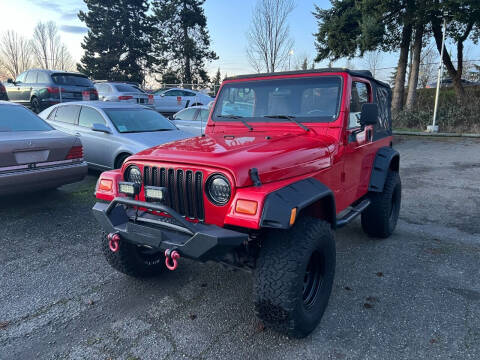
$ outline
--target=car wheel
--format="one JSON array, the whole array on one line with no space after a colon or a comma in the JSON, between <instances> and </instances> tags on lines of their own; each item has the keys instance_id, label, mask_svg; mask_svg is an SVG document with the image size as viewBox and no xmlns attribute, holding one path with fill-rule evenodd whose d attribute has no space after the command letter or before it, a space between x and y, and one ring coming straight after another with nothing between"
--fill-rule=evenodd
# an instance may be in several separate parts
<instances>
[{"instance_id":1,"label":"car wheel","mask_svg":"<svg viewBox=\"0 0 480 360\"><path fill-rule=\"evenodd\" d=\"M120 169L125 161L131 154L129 154L123 153L125 154L120 154L115 161L114 168L116 169Z\"/></svg>"},{"instance_id":2,"label":"car wheel","mask_svg":"<svg viewBox=\"0 0 480 360\"><path fill-rule=\"evenodd\" d=\"M300 338L307 336L319 323L328 304L334 278L336 255L334 236L330 224L325 221L308 217L299 219L291 229L286 231L275 230L269 233L262 244L254 277L254 299L256 315L270 328L293 337Z\"/></svg>"},{"instance_id":3,"label":"car wheel","mask_svg":"<svg viewBox=\"0 0 480 360\"><path fill-rule=\"evenodd\" d=\"M35 97L34 96L31 100L31 103L30 103L32 111L37 114L40 113L41 109L39 99Z\"/></svg>"},{"instance_id":4,"label":"car wheel","mask_svg":"<svg viewBox=\"0 0 480 360\"><path fill-rule=\"evenodd\" d=\"M138 246L121 240L118 245L118 249L115 253L110 249L109 242L107 235L103 232L101 243L102 250L107 261L114 269L129 276L141 278L146 277L151 277L160 274L166 269L165 264L165 257L163 251L156 251L143 246Z\"/></svg>"},{"instance_id":5,"label":"car wheel","mask_svg":"<svg viewBox=\"0 0 480 360\"><path fill-rule=\"evenodd\" d=\"M371 203L363 212L361 218L362 227L365 233L372 237L385 238L389 237L395 229L398 220L401 204L401 181L398 171L389 170L384 187L383 192L380 193L374 192L369 193L369 198Z\"/></svg>"}]
</instances>

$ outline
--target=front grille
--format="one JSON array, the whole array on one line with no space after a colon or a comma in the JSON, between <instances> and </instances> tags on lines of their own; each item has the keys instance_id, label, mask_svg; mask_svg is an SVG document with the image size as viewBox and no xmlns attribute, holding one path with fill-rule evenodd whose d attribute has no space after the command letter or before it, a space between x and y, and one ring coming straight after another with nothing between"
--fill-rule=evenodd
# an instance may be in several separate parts
<instances>
[{"instance_id":1,"label":"front grille","mask_svg":"<svg viewBox=\"0 0 480 360\"><path fill-rule=\"evenodd\" d=\"M144 166L144 179L143 181L145 186L155 186L166 187L168 193L165 204L170 207L180 214L189 218L195 219L204 220L203 187L203 173L199 171L158 167Z\"/></svg>"}]
</instances>

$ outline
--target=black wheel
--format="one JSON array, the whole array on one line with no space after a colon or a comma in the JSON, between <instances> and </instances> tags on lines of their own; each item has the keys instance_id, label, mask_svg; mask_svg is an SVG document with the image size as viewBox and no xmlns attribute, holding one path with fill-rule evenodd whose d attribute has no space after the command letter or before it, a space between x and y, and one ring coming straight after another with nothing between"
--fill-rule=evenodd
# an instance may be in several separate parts
<instances>
[{"instance_id":1,"label":"black wheel","mask_svg":"<svg viewBox=\"0 0 480 360\"><path fill-rule=\"evenodd\" d=\"M401 180L398 172L396 171L389 170L383 192L379 193L371 192L369 196L371 203L362 214L361 219L362 227L365 233L372 237L385 238L389 237L395 229L398 220L401 204Z\"/></svg>"},{"instance_id":2,"label":"black wheel","mask_svg":"<svg viewBox=\"0 0 480 360\"><path fill-rule=\"evenodd\" d=\"M35 97L34 96L31 100L31 108L33 112L37 114L40 113L41 109L39 100Z\"/></svg>"},{"instance_id":3,"label":"black wheel","mask_svg":"<svg viewBox=\"0 0 480 360\"><path fill-rule=\"evenodd\" d=\"M158 275L166 269L165 264L165 257L162 251L155 251L147 247L137 246L124 241L120 241L118 249L115 253L110 249L108 240L106 234L102 234L102 250L108 263L115 269L127 275L140 278Z\"/></svg>"},{"instance_id":4,"label":"black wheel","mask_svg":"<svg viewBox=\"0 0 480 360\"><path fill-rule=\"evenodd\" d=\"M115 161L114 168L117 169L121 168L126 159L130 156L132 156L129 154L120 154Z\"/></svg>"},{"instance_id":5,"label":"black wheel","mask_svg":"<svg viewBox=\"0 0 480 360\"><path fill-rule=\"evenodd\" d=\"M298 219L297 223L289 230L284 231L277 230L270 232L262 244L254 277L254 298L256 315L270 328L293 337L300 338L305 337L314 330L320 321L328 304L334 278L336 257L335 242L330 224L322 220L307 217Z\"/></svg>"}]
</instances>

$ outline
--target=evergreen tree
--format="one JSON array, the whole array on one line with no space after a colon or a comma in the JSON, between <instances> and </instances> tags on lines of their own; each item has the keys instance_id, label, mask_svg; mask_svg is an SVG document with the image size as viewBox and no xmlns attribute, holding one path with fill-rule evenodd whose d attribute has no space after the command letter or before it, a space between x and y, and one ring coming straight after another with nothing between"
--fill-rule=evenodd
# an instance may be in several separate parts
<instances>
[{"instance_id":1,"label":"evergreen tree","mask_svg":"<svg viewBox=\"0 0 480 360\"><path fill-rule=\"evenodd\" d=\"M215 95L216 95L222 81L220 69L219 67L215 75L212 79L211 81L214 89Z\"/></svg>"},{"instance_id":2,"label":"evergreen tree","mask_svg":"<svg viewBox=\"0 0 480 360\"><path fill-rule=\"evenodd\" d=\"M85 52L81 59L81 63L77 65L78 70L95 79L117 81L131 81L143 83L146 71L152 66L154 59L151 55L150 37L153 30L147 12L149 8L148 0L84 0L88 8L88 12L80 11L78 15L79 19L85 23L89 30L81 45Z\"/></svg>"},{"instance_id":3,"label":"evergreen tree","mask_svg":"<svg viewBox=\"0 0 480 360\"><path fill-rule=\"evenodd\" d=\"M205 62L218 59L215 52L210 49L210 37L206 25L207 23L202 6L206 0L153 0L153 19L156 29L156 33L154 37L154 52L155 56L159 61L160 69L168 67L177 72L178 76L186 84L198 83L199 81L208 82L208 77L205 67Z\"/></svg>"}]
</instances>

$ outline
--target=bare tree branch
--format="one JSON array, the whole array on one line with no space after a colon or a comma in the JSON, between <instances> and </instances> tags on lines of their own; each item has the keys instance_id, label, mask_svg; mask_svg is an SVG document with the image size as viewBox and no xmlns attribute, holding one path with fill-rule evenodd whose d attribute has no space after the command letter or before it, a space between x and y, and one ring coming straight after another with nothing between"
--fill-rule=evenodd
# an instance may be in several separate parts
<instances>
[{"instance_id":1,"label":"bare tree branch","mask_svg":"<svg viewBox=\"0 0 480 360\"><path fill-rule=\"evenodd\" d=\"M293 41L289 35L289 26L287 21L290 14L293 10L295 6L294 0L258 0L257 4L252 15L252 21L247 35L248 47L246 51L248 60L253 68L258 72L264 71L269 72L275 72L282 68L286 63L288 59L288 54L293 46Z\"/></svg>"},{"instance_id":2,"label":"bare tree branch","mask_svg":"<svg viewBox=\"0 0 480 360\"><path fill-rule=\"evenodd\" d=\"M46 69L69 70L74 70L74 62L67 48L58 35L58 29L56 25L52 20L46 23L39 22L35 28L32 41L32 50L38 67Z\"/></svg>"},{"instance_id":3,"label":"bare tree branch","mask_svg":"<svg viewBox=\"0 0 480 360\"><path fill-rule=\"evenodd\" d=\"M30 42L25 38L19 35L14 30L10 30L1 35L0 48L0 64L6 74L14 79L22 72L31 67L32 59Z\"/></svg>"}]
</instances>

